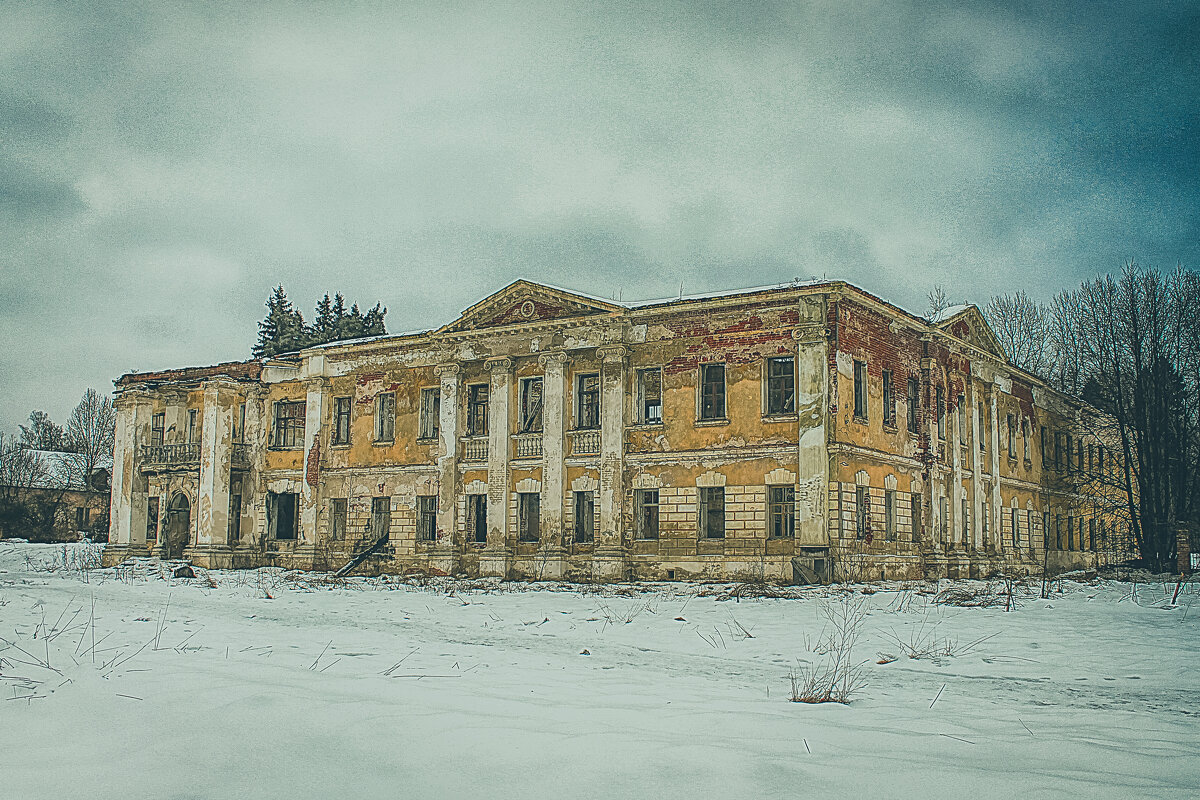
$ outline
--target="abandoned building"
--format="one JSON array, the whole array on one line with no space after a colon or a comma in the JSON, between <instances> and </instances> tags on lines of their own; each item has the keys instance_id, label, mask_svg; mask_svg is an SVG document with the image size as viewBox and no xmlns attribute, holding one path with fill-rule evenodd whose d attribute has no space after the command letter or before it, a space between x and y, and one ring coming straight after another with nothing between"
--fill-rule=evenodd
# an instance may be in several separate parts
<instances>
[{"instance_id":1,"label":"abandoned building","mask_svg":"<svg viewBox=\"0 0 1200 800\"><path fill-rule=\"evenodd\" d=\"M336 569L371 550L370 570L574 580L748 579L789 582L1029 573L1093 566L1119 552L1122 533L1087 479L1117 466L1111 452L1087 432L1092 409L1011 365L977 307L957 306L930 323L843 281L809 282L647 302L617 302L521 280L487 297L438 330L333 343L263 360L122 376L116 383L118 416L108 564L143 555L185 557L202 566Z\"/></svg>"},{"instance_id":2,"label":"abandoned building","mask_svg":"<svg viewBox=\"0 0 1200 800\"><path fill-rule=\"evenodd\" d=\"M25 457L35 460L37 466L0 471L0 539L16 537L38 542L74 542L86 537L94 541L103 541L108 535L110 524L110 470L105 466L95 466L89 470L78 454L30 449L25 452Z\"/></svg>"}]
</instances>

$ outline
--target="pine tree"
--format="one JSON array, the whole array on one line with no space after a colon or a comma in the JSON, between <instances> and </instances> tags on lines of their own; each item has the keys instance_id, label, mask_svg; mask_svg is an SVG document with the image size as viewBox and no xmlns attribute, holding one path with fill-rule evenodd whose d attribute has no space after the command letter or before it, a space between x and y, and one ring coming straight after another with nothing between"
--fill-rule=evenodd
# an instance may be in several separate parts
<instances>
[{"instance_id":1,"label":"pine tree","mask_svg":"<svg viewBox=\"0 0 1200 800\"><path fill-rule=\"evenodd\" d=\"M384 326L384 317L387 313L387 309L381 307L381 303L377 302L376 306L365 314L363 318L363 336L370 336L383 335L387 333Z\"/></svg>"},{"instance_id":2,"label":"pine tree","mask_svg":"<svg viewBox=\"0 0 1200 800\"><path fill-rule=\"evenodd\" d=\"M253 355L258 358L272 356L280 353L297 351L307 345L309 337L301 313L293 308L282 286L278 285L273 291L266 303L268 314L259 325L259 340L252 350Z\"/></svg>"},{"instance_id":3,"label":"pine tree","mask_svg":"<svg viewBox=\"0 0 1200 800\"><path fill-rule=\"evenodd\" d=\"M333 340L335 332L335 318L330 297L327 292L316 306L314 320L311 327L311 344L319 344L328 342Z\"/></svg>"}]
</instances>

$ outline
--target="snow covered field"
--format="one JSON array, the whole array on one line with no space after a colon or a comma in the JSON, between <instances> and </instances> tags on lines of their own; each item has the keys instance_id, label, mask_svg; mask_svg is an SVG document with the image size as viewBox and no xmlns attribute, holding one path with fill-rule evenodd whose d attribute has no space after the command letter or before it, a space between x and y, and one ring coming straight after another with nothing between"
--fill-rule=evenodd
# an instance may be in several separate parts
<instances>
[{"instance_id":1,"label":"snow covered field","mask_svg":"<svg viewBox=\"0 0 1200 800\"><path fill-rule=\"evenodd\" d=\"M722 587L687 585L536 590L520 584L407 585L395 579L354 579L333 588L289 580L280 571L216 572L175 580L155 562L117 570L81 570L87 548L0 543L0 798L533 798L982 797L1191 798L1200 794L1200 595L1188 585L1173 608L1161 584L1086 584L1063 581L1049 601L1020 594L1016 611L934 605L931 595L893 585L869 595L855 592L867 611L854 655L868 682L850 705L789 703L789 673L817 656L826 608L843 608L845 593L835 589L796 590L797 599L718 600ZM908 659L896 641L958 651L957 655Z\"/></svg>"}]
</instances>

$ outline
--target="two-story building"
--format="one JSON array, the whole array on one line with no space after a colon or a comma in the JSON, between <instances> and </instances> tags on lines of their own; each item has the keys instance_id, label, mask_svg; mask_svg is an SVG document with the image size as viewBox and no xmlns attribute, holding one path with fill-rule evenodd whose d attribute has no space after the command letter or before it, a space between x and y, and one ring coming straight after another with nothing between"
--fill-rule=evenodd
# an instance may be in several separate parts
<instances>
[{"instance_id":1,"label":"two-story building","mask_svg":"<svg viewBox=\"0 0 1200 800\"><path fill-rule=\"evenodd\" d=\"M116 383L118 417L108 564L141 555L184 556L203 566L335 569L369 545L380 545L374 569L449 574L590 580L711 578L810 581L1056 571L1117 557L1124 532L1082 486L1085 447L1092 467L1107 451L1086 433L1088 408L1011 365L976 307L960 307L929 323L844 282L811 282L646 302L616 302L521 280L479 302L438 330L327 344L271 359L122 376Z\"/></svg>"}]
</instances>

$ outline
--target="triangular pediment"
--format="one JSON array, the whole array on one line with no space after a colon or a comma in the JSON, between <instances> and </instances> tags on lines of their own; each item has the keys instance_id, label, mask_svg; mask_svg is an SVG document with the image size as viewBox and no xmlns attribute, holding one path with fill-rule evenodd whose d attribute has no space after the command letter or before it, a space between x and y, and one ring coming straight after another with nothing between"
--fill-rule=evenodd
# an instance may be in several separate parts
<instances>
[{"instance_id":1,"label":"triangular pediment","mask_svg":"<svg viewBox=\"0 0 1200 800\"><path fill-rule=\"evenodd\" d=\"M485 298L464 311L459 318L440 329L438 333L453 333L500 327L571 319L620 311L624 308L617 304L569 291L524 280L520 280Z\"/></svg>"},{"instance_id":2,"label":"triangular pediment","mask_svg":"<svg viewBox=\"0 0 1200 800\"><path fill-rule=\"evenodd\" d=\"M973 346L1007 361L1007 353L977 306L969 305L939 322L938 327Z\"/></svg>"}]
</instances>

